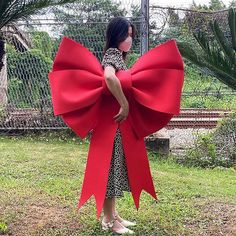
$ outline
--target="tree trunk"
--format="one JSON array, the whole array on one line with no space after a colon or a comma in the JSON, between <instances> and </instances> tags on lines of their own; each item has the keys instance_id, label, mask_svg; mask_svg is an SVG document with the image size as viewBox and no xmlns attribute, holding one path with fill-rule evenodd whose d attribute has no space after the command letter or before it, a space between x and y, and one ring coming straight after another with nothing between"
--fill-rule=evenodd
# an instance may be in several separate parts
<instances>
[{"instance_id":1,"label":"tree trunk","mask_svg":"<svg viewBox=\"0 0 236 236\"><path fill-rule=\"evenodd\" d=\"M5 107L7 104L7 65L6 60L5 45L4 41L0 39L0 107Z\"/></svg>"}]
</instances>

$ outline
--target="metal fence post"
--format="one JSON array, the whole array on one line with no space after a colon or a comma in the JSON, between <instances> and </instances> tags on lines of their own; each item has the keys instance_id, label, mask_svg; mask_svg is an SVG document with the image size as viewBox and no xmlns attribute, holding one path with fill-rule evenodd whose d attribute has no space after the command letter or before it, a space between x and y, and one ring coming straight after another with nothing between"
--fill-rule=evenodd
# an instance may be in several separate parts
<instances>
[{"instance_id":1,"label":"metal fence post","mask_svg":"<svg viewBox=\"0 0 236 236\"><path fill-rule=\"evenodd\" d=\"M149 0L141 0L141 19L140 36L141 45L140 50L140 54L142 55L146 52L148 51L149 47Z\"/></svg>"},{"instance_id":2,"label":"metal fence post","mask_svg":"<svg viewBox=\"0 0 236 236\"><path fill-rule=\"evenodd\" d=\"M0 56L0 60L2 60L2 68L0 68L0 109L7 106L7 100L8 102L7 93L7 65L6 48L6 44L4 40L2 39L0 39L0 49L3 55Z\"/></svg>"}]
</instances>

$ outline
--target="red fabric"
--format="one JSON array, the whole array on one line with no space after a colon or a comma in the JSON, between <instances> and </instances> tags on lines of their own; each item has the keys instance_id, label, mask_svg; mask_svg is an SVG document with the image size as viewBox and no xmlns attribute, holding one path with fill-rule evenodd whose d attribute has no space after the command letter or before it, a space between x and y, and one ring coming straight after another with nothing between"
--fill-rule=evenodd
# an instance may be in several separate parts
<instances>
[{"instance_id":1,"label":"red fabric","mask_svg":"<svg viewBox=\"0 0 236 236\"><path fill-rule=\"evenodd\" d=\"M129 102L130 107L130 111L127 119L120 124L116 123L113 118L118 112L120 107L116 99L110 92L106 85L102 66L98 59L85 47L79 43L64 36L54 62L53 68L49 75L53 107L55 116L60 115L65 123L79 136L83 138L87 135L89 131L93 131L90 144L81 195L78 204L79 209L93 194L95 198L97 210L97 220L101 213L105 197L106 190L115 134L119 125L121 131L123 147L126 159L129 181L132 194L136 208L139 209L139 202L141 191L144 190L156 199L157 199L150 170L148 159L145 146L144 137L157 131L164 127L174 115L180 114L180 101L184 76L183 62L175 41L171 40L150 50L140 57L134 65L129 70L119 70L116 74L120 81L124 92Z\"/></svg>"}]
</instances>

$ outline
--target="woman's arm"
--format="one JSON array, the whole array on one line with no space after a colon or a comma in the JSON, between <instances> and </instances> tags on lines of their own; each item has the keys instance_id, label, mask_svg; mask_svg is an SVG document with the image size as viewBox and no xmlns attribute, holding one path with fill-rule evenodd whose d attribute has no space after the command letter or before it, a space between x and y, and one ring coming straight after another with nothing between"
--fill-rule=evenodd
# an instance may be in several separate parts
<instances>
[{"instance_id":1,"label":"woman's arm","mask_svg":"<svg viewBox=\"0 0 236 236\"><path fill-rule=\"evenodd\" d=\"M104 69L104 77L108 88L117 100L121 107L117 115L114 116L115 121L117 122L121 122L127 118L129 110L129 105L127 100L124 94L119 80L115 74L115 70L114 67L110 66L106 66Z\"/></svg>"}]
</instances>

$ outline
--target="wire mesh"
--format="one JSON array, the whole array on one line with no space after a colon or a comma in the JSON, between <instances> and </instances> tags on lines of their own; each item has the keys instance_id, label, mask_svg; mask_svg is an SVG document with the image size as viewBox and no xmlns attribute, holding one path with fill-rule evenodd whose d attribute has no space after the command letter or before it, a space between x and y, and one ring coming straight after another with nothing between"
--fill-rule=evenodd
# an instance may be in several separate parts
<instances>
[{"instance_id":1,"label":"wire mesh","mask_svg":"<svg viewBox=\"0 0 236 236\"><path fill-rule=\"evenodd\" d=\"M137 33L127 63L130 68L140 55L141 36L147 22L149 26L149 33L148 37L150 49L169 39L194 41L192 33L202 29L211 34L208 24L211 19L218 19L226 35L228 34L227 17L227 11L212 13L173 8L150 6L148 20L141 13L141 1L129 1L98 1L88 4L84 2L57 7L47 9L27 20L21 21L4 28L3 32L6 48L5 66L1 73L1 91L0 129L5 131L9 130L30 129L52 129L67 128L60 117L54 117L48 80L48 73L51 69L54 58L60 42L63 36L67 36L83 44L101 61L105 38L105 32L107 24L112 17L120 15L127 17L136 25ZM222 115L227 115L222 109L232 109L236 107L236 92L224 85L211 75L209 71L204 68L201 70L185 60L185 80L181 106L183 115L172 119L168 127L196 127L200 126L211 127L216 124L215 120ZM210 109L207 113L205 109Z\"/></svg>"}]
</instances>

